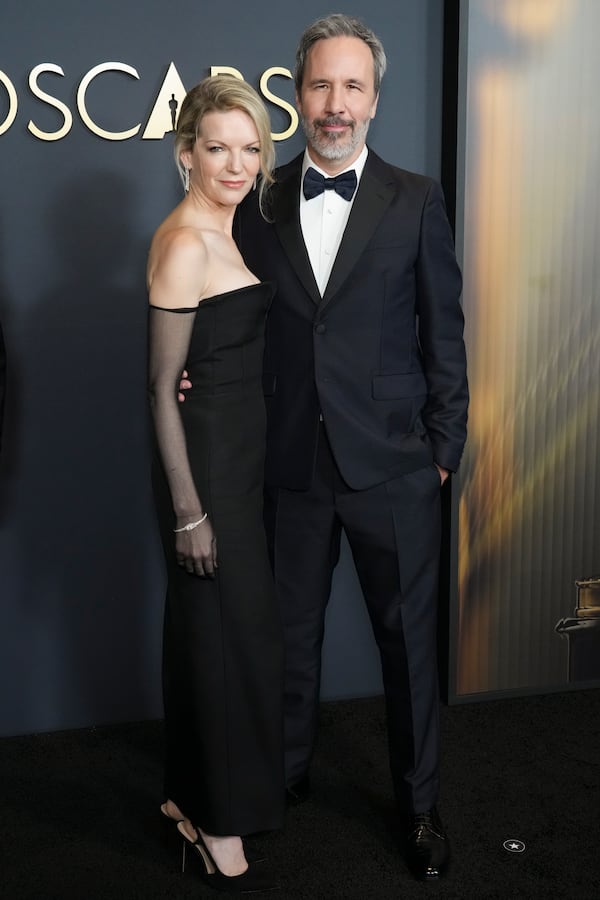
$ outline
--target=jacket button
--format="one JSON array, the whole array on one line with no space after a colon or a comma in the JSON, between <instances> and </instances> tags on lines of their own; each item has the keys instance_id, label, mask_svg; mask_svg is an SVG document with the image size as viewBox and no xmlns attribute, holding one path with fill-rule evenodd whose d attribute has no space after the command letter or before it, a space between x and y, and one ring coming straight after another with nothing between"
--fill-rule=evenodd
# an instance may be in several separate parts
<instances>
[{"instance_id":1,"label":"jacket button","mask_svg":"<svg viewBox=\"0 0 600 900\"><path fill-rule=\"evenodd\" d=\"M320 323L315 326L315 332L318 334L322 334L326 332L326 325L322 323Z\"/></svg>"}]
</instances>

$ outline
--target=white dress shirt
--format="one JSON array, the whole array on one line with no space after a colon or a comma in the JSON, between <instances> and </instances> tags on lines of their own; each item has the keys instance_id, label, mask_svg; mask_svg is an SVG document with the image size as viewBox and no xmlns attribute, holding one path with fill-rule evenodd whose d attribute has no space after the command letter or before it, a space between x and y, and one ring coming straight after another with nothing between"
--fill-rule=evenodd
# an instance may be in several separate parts
<instances>
[{"instance_id":1,"label":"white dress shirt","mask_svg":"<svg viewBox=\"0 0 600 900\"><path fill-rule=\"evenodd\" d=\"M348 201L339 196L333 189L326 190L320 195L309 200L305 199L302 188L305 171L311 167L325 177L331 177L312 161L307 147L304 156L300 189L300 223L304 240L317 285L322 296L324 294L356 194ZM355 170L357 178L357 191L369 150L365 146L356 160L343 171Z\"/></svg>"}]
</instances>

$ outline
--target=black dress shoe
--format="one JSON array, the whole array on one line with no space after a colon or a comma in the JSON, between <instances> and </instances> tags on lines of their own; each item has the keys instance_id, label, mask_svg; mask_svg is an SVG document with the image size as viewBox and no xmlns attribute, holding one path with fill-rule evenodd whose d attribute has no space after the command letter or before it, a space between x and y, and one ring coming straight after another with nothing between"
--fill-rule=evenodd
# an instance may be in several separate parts
<instances>
[{"instance_id":1,"label":"black dress shoe","mask_svg":"<svg viewBox=\"0 0 600 900\"><path fill-rule=\"evenodd\" d=\"M307 774L299 779L286 786L286 807L296 806L308 800L310 795L310 782L309 775Z\"/></svg>"},{"instance_id":2,"label":"black dress shoe","mask_svg":"<svg viewBox=\"0 0 600 900\"><path fill-rule=\"evenodd\" d=\"M426 812L410 815L407 835L406 860L408 866L415 877L421 880L433 880L442 876L448 865L450 853L449 841L435 807Z\"/></svg>"}]
</instances>

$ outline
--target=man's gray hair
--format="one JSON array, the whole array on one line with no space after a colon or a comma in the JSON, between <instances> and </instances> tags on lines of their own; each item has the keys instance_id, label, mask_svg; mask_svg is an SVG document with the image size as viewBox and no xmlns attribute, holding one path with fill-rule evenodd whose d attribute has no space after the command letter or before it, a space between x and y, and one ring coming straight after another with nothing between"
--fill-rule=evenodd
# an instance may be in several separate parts
<instances>
[{"instance_id":1,"label":"man's gray hair","mask_svg":"<svg viewBox=\"0 0 600 900\"><path fill-rule=\"evenodd\" d=\"M365 42L370 49L373 57L375 93L379 92L381 83L387 64L385 52L382 43L372 30L367 27L363 22L356 18L342 14L333 14L318 20L308 27L301 37L296 54L296 61L294 77L296 92L300 94L308 52L317 41L337 37L355 37Z\"/></svg>"}]
</instances>

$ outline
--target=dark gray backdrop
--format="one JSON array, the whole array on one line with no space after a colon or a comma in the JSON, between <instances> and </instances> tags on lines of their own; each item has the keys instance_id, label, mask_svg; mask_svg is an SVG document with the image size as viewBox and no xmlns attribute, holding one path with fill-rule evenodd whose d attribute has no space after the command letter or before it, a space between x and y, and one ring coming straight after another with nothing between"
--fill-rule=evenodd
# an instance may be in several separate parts
<instances>
[{"instance_id":1,"label":"dark gray backdrop","mask_svg":"<svg viewBox=\"0 0 600 900\"><path fill-rule=\"evenodd\" d=\"M104 1L96 6L68 0L54 2L3 0L0 16L0 69L14 86L18 102L17 118L0 139L0 314L7 344L9 385L0 480L0 734L14 734L160 716L160 637L164 583L148 480L148 426L145 390L145 258L152 231L181 195L172 161L172 139L141 140L141 134L171 60L187 88L191 87L215 65L235 66L257 87L261 73L270 66L292 67L296 40L307 23L331 10L313 0L284 6L271 2L204 4L182 0L176 3ZM401 166L436 176L440 174L443 0L374 0L368 3L346 2L343 11L363 17L384 40L390 64L370 142L381 155ZM347 549L337 574L328 617L322 695L332 698L379 693L379 664ZM110 142L91 133L77 113L76 92L82 77L93 67L110 60L135 67L140 80L118 73L104 74L91 84L87 97L90 115L107 130L120 131L143 122L136 138ZM61 113L34 97L28 85L29 71L42 62L61 66L65 76L42 74L39 85L68 106L73 115L73 127L61 141L40 141L26 129L31 118L40 129L53 132L63 123ZM300 134L278 145L279 162L287 160L302 147ZM290 81L277 76L269 87L290 102L294 96ZM9 111L9 91L0 83L0 128ZM270 104L275 131L286 129L289 117Z\"/></svg>"}]
</instances>

